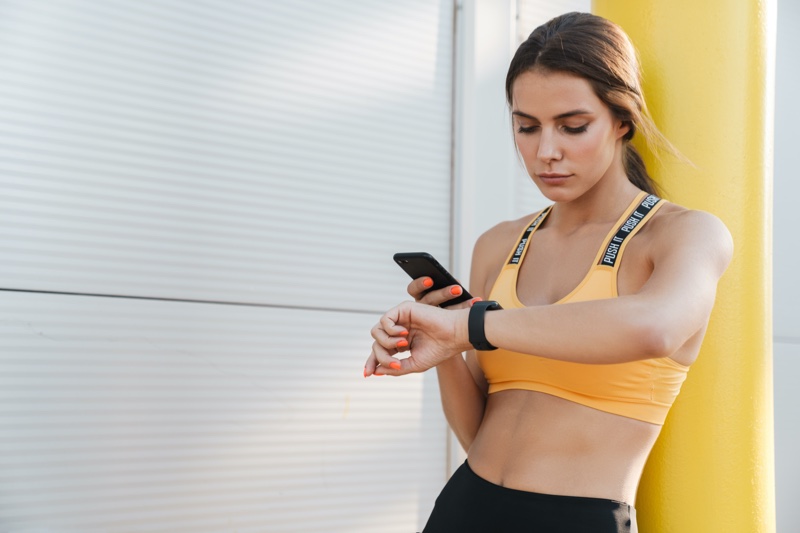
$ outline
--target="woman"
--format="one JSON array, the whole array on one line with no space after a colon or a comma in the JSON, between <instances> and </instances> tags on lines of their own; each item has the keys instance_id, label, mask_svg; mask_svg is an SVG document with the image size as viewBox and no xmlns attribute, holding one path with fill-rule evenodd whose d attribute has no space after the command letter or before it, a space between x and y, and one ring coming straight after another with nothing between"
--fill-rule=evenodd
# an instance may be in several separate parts
<instances>
[{"instance_id":1,"label":"woman","mask_svg":"<svg viewBox=\"0 0 800 533\"><path fill-rule=\"evenodd\" d=\"M636 130L659 137L647 119L633 46L620 28L603 18L570 12L536 29L513 57L505 84L517 148L532 180L553 205L539 213L495 226L478 239L473 256L469 290L477 297L467 308L445 310L435 306L459 293L457 286L426 293L427 278L414 280L407 291L416 299L388 311L371 331L375 341L364 374L404 375L436 366L446 418L468 455L467 462L455 472L436 502L425 532L458 531L635 532L634 502L643 467L688 370L698 354L714 301L717 283L730 261L733 241L724 225L711 214L687 209L658 198L644 165L630 142Z\"/></svg>"}]
</instances>

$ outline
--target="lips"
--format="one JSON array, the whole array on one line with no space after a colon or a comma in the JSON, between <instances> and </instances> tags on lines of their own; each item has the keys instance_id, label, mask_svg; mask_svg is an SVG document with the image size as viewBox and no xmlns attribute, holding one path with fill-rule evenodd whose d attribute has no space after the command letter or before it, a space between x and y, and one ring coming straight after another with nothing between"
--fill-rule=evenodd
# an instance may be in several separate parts
<instances>
[{"instance_id":1,"label":"lips","mask_svg":"<svg viewBox=\"0 0 800 533\"><path fill-rule=\"evenodd\" d=\"M553 173L546 173L548 172L536 174L542 183L549 185L559 185L565 183L573 174Z\"/></svg>"},{"instance_id":2,"label":"lips","mask_svg":"<svg viewBox=\"0 0 800 533\"><path fill-rule=\"evenodd\" d=\"M570 176L572 174L550 173L539 173L536 175L543 179L558 178L565 178Z\"/></svg>"}]
</instances>

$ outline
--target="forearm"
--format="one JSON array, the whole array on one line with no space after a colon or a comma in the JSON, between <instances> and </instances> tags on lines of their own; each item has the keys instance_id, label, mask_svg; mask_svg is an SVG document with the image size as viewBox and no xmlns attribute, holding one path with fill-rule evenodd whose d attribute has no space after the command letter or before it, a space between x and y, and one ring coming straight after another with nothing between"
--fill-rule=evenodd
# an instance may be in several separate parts
<instances>
[{"instance_id":1,"label":"forearm","mask_svg":"<svg viewBox=\"0 0 800 533\"><path fill-rule=\"evenodd\" d=\"M486 400L484 394L475 382L463 357L459 354L436 366L443 409L448 423L455 434L464 450L468 450L477 433L483 418Z\"/></svg>"},{"instance_id":2,"label":"forearm","mask_svg":"<svg viewBox=\"0 0 800 533\"><path fill-rule=\"evenodd\" d=\"M695 329L690 320L671 311L655 307L645 298L633 296L557 305L537 306L520 309L493 311L486 313L485 324L486 338L494 345L515 352L538 355L550 358L585 363L616 363L645 358L665 356L676 350Z\"/></svg>"}]
</instances>

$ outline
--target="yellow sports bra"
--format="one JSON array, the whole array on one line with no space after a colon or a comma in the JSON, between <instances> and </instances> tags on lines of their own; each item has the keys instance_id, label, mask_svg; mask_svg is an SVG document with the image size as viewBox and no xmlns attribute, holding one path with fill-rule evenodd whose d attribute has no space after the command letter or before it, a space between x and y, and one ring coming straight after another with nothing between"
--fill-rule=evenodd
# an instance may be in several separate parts
<instances>
[{"instance_id":1,"label":"yellow sports bra","mask_svg":"<svg viewBox=\"0 0 800 533\"><path fill-rule=\"evenodd\" d=\"M542 392L603 411L659 425L663 424L669 410L680 390L689 368L668 357L611 364L588 364L563 361L498 349L494 351L477 352L479 362L489 384L489 394L514 388ZM630 240L664 203L660 198L643 192L638 195L609 233L597 255L591 269L576 288L555 304L617 297L617 274L623 253ZM550 212L548 208L537 214L522 234L492 288L490 299L498 302L506 309L526 307L520 302L516 291L519 268L527 252L532 235Z\"/></svg>"}]
</instances>

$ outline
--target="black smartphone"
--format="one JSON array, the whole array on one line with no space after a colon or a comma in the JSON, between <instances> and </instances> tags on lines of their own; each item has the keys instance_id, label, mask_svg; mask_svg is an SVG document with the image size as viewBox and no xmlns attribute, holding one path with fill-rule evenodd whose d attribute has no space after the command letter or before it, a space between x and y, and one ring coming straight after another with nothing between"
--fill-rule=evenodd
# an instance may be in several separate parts
<instances>
[{"instance_id":1,"label":"black smartphone","mask_svg":"<svg viewBox=\"0 0 800 533\"><path fill-rule=\"evenodd\" d=\"M462 287L463 291L460 296L444 302L439 306L443 308L473 299L473 298L460 282L455 279L433 256L424 252L412 252L408 253L396 253L393 257L395 262L413 279L427 276L433 280L434 284L428 291L439 289L452 285L458 285Z\"/></svg>"}]
</instances>

